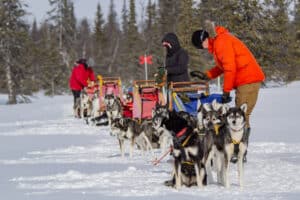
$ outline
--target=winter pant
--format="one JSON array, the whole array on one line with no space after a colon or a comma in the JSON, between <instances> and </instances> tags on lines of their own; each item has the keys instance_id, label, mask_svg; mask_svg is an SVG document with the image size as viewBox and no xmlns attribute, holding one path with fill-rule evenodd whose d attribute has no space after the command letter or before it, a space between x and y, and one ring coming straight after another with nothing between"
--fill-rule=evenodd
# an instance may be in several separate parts
<instances>
[{"instance_id":1,"label":"winter pant","mask_svg":"<svg viewBox=\"0 0 300 200\"><path fill-rule=\"evenodd\" d=\"M79 90L72 90L73 95L74 99L73 109L74 108L75 108L77 100L78 99L80 98L81 91Z\"/></svg>"},{"instance_id":2,"label":"winter pant","mask_svg":"<svg viewBox=\"0 0 300 200\"><path fill-rule=\"evenodd\" d=\"M261 82L257 82L259 83L253 83L240 86L236 89L236 94L235 103L237 107L240 107L243 103L247 103L246 122L246 127L249 128L250 128L250 124L249 119L255 105L257 101L258 95L259 90L261 85Z\"/></svg>"}]
</instances>

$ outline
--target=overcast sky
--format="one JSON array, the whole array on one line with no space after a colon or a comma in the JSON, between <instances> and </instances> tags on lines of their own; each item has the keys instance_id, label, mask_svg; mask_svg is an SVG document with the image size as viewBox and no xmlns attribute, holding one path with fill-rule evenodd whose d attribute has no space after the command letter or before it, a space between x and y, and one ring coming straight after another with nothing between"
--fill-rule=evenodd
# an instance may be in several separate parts
<instances>
[{"instance_id":1,"label":"overcast sky","mask_svg":"<svg viewBox=\"0 0 300 200\"><path fill-rule=\"evenodd\" d=\"M86 17L90 22L94 21L94 19L96 11L96 7L98 3L100 3L102 11L104 15L105 20L108 14L110 4L110 0L73 0L74 4L75 12L77 19L81 19ZM42 21L47 18L47 13L50 9L49 1L47 0L21 0L28 5L28 8L26 9L29 13L28 18L29 21L33 21L35 17L38 22L38 23ZM140 21L140 17L142 12L142 7L141 5L147 6L147 4L148 0L136 0L136 12L139 16L138 21ZM117 13L118 18L119 20L121 16L121 12L123 4L123 0L114 0L115 9ZM127 7L129 10L129 0L127 0Z\"/></svg>"}]
</instances>

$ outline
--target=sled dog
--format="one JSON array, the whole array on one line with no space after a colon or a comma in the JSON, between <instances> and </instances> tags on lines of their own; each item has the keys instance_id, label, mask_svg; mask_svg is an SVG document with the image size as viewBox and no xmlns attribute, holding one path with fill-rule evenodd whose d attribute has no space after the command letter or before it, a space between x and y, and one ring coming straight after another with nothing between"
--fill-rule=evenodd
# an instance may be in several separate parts
<instances>
[{"instance_id":1,"label":"sled dog","mask_svg":"<svg viewBox=\"0 0 300 200\"><path fill-rule=\"evenodd\" d=\"M158 116L154 117L155 126L166 128L172 135L173 141L173 149L172 154L174 158L174 162L173 171L174 173L173 180L176 189L180 189L183 184L187 186L197 185L199 187L203 187L203 185L206 185L206 173L205 168L202 162L204 152L197 134L193 130L186 120L180 116L174 111L170 111L167 118L162 118L158 119ZM159 126L159 122L162 124Z\"/></svg>"},{"instance_id":2,"label":"sled dog","mask_svg":"<svg viewBox=\"0 0 300 200\"><path fill-rule=\"evenodd\" d=\"M125 153L124 148L124 144L125 140L129 140L130 142L130 157L134 156L133 155L133 151L135 143L141 150L145 151L149 150L152 151L152 147L150 142L144 131L141 132L141 128L137 121L134 120L129 118L116 118L112 120L111 129L111 135L117 137L119 142L122 157L124 157Z\"/></svg>"},{"instance_id":3,"label":"sled dog","mask_svg":"<svg viewBox=\"0 0 300 200\"><path fill-rule=\"evenodd\" d=\"M244 172L244 167L243 158L247 149L248 140L248 136L245 125L246 123L245 118L245 114L247 109L247 105L246 103L238 107L229 108L226 104L223 106L226 111L225 118L225 123L219 130L219 134L214 139L214 143L216 147L217 157L221 167L222 168L217 169L221 171L220 175L223 175L224 187L230 187L229 174L229 167L230 161L233 155L236 154L238 159L237 158L239 181L240 187L243 188L244 184L243 180Z\"/></svg>"},{"instance_id":4,"label":"sled dog","mask_svg":"<svg viewBox=\"0 0 300 200\"><path fill-rule=\"evenodd\" d=\"M108 117L109 124L111 127L111 123L113 119L120 118L122 117L122 105L121 101L119 97L114 96L114 94L106 94L104 98L104 103L106 107L106 113Z\"/></svg>"},{"instance_id":5,"label":"sled dog","mask_svg":"<svg viewBox=\"0 0 300 200\"><path fill-rule=\"evenodd\" d=\"M92 100L89 96L85 89L83 89L81 93L80 100L80 104L81 118L83 118L88 124L88 119L91 115L92 109Z\"/></svg>"}]
</instances>

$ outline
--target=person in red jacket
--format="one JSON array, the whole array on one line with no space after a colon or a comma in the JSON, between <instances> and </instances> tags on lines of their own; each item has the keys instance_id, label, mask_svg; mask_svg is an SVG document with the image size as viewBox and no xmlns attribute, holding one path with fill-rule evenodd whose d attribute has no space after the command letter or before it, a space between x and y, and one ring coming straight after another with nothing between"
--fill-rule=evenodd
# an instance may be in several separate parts
<instances>
[{"instance_id":1,"label":"person in red jacket","mask_svg":"<svg viewBox=\"0 0 300 200\"><path fill-rule=\"evenodd\" d=\"M78 64L74 66L69 80L69 86L72 91L74 98L74 104L73 108L75 108L76 105L75 105L78 100L76 100L80 98L81 91L83 88L88 86L88 81L95 81L95 78L94 73L92 68L88 66L86 59L80 59L75 63Z\"/></svg>"},{"instance_id":2,"label":"person in red jacket","mask_svg":"<svg viewBox=\"0 0 300 200\"><path fill-rule=\"evenodd\" d=\"M192 42L195 47L199 49L206 49L213 55L216 65L216 66L204 73L200 73L200 79L207 80L214 79L224 73L223 93L222 98L222 103L228 103L230 100L230 91L234 89L236 90L236 94L235 103L238 108L244 103L247 103L246 124L248 136L250 135L250 124L249 119L251 112L252 112L257 100L260 87L265 78L265 75L253 55L243 42L233 35L225 28L221 26L216 26L215 28L216 36L211 38L206 30L198 30L193 33L192 38Z\"/></svg>"}]
</instances>

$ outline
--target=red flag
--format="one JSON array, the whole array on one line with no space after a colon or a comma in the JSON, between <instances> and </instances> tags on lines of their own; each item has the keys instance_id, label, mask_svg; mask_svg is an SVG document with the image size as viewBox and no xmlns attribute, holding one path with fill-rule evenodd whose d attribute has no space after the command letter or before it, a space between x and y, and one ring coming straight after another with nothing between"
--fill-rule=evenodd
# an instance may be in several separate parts
<instances>
[{"instance_id":1,"label":"red flag","mask_svg":"<svg viewBox=\"0 0 300 200\"><path fill-rule=\"evenodd\" d=\"M145 64L145 62L148 64L153 64L152 59L152 55L148 56L140 56L139 59L139 63L141 64Z\"/></svg>"},{"instance_id":2,"label":"red flag","mask_svg":"<svg viewBox=\"0 0 300 200\"><path fill-rule=\"evenodd\" d=\"M153 64L152 60L152 56L150 55L151 56L147 56L146 61L148 64Z\"/></svg>"},{"instance_id":3,"label":"red flag","mask_svg":"<svg viewBox=\"0 0 300 200\"><path fill-rule=\"evenodd\" d=\"M139 58L139 62L140 64L144 64L145 62L144 56L140 56Z\"/></svg>"}]
</instances>

